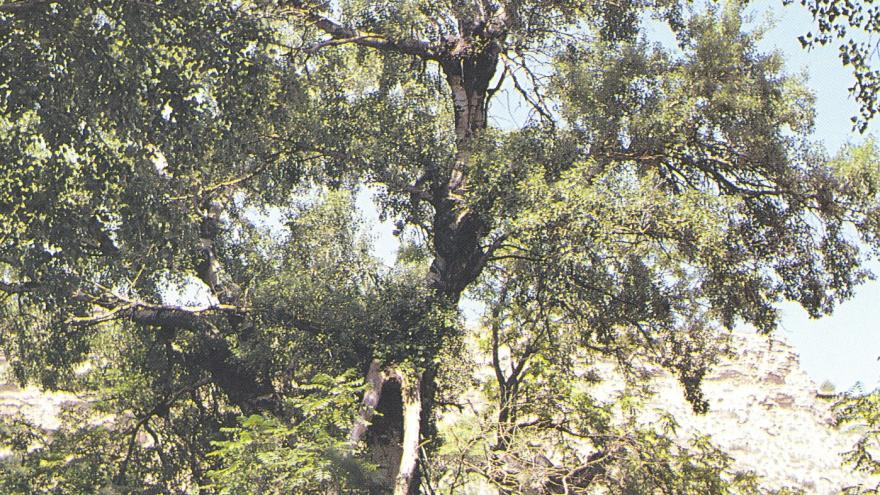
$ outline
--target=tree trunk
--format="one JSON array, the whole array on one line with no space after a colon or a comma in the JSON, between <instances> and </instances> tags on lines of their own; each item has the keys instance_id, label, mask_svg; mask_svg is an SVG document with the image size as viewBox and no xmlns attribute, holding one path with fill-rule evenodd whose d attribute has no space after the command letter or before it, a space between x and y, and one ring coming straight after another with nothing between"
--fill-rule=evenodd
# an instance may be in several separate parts
<instances>
[{"instance_id":1,"label":"tree trunk","mask_svg":"<svg viewBox=\"0 0 880 495\"><path fill-rule=\"evenodd\" d=\"M392 366L381 371L379 361L373 360L367 373L368 389L365 393L359 417L352 429L350 436L350 455L354 454L359 443L365 439L369 447L371 461L378 466L378 476L370 490L375 494L393 493L397 495L417 494L420 476L418 465L422 426L422 374L408 373Z\"/></svg>"},{"instance_id":2,"label":"tree trunk","mask_svg":"<svg viewBox=\"0 0 880 495\"><path fill-rule=\"evenodd\" d=\"M352 430L350 437L350 453L354 454L360 441L361 441L367 432L370 422L374 415L380 401L383 387L385 382L385 378L380 368L381 364L376 360L372 360L366 376L366 383L369 388L365 391L360 412L360 416Z\"/></svg>"},{"instance_id":3,"label":"tree trunk","mask_svg":"<svg viewBox=\"0 0 880 495\"><path fill-rule=\"evenodd\" d=\"M489 84L494 75L500 51L495 43L488 43L481 52L467 51L440 61L448 82L455 111L456 154L453 166L449 170L435 172L431 179L431 202L435 211L432 225L435 256L425 282L435 294L434 300L437 305L457 305L462 293L479 275L486 261L486 254L483 244L490 225L480 214L465 205L463 200L470 161L470 146L475 135L485 129L487 121L487 96ZM422 473L419 464L419 452L424 440L435 436L432 413L436 371L431 365L408 375L390 367L378 377L379 365L374 363L366 375L371 388L365 395L361 417L353 429L351 439L354 445L365 437L369 446L372 461L380 465L382 492L397 495L414 495L419 493ZM382 415L367 427L374 410ZM391 464L396 468L392 477Z\"/></svg>"},{"instance_id":4,"label":"tree trunk","mask_svg":"<svg viewBox=\"0 0 880 495\"><path fill-rule=\"evenodd\" d=\"M401 383L403 418L403 432L402 453L399 467L395 483L394 495L409 495L418 493L417 471L420 440L422 401L421 403L420 385L421 381L418 376L412 377L405 377L401 376Z\"/></svg>"},{"instance_id":5,"label":"tree trunk","mask_svg":"<svg viewBox=\"0 0 880 495\"><path fill-rule=\"evenodd\" d=\"M487 100L488 88L498 62L498 48L490 42L484 51L466 56L454 57L440 63L450 88L454 108L456 143L456 155L452 169L441 177L435 177L432 183L433 204L435 212L433 222L433 239L435 254L427 281L429 286L455 305L466 287L477 278L485 262L485 255L482 243L489 229L488 221L481 215L464 204L463 197L467 186L466 182L471 162L471 149L473 138L487 127Z\"/></svg>"}]
</instances>

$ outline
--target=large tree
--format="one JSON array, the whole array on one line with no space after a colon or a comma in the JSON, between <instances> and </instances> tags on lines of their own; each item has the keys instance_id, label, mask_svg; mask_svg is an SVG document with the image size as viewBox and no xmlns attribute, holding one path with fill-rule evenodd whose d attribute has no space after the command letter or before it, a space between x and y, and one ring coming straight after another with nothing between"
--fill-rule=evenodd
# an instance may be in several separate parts
<instances>
[{"instance_id":1,"label":"large tree","mask_svg":"<svg viewBox=\"0 0 880 495\"><path fill-rule=\"evenodd\" d=\"M356 486L375 493L418 493L438 448L437 413L458 400L466 336L457 308L466 293L486 304L484 324L475 336L488 352L497 404L491 454L480 472L502 490L512 491L510 453L523 426L593 440L591 457L548 469L541 489L671 490L677 485L661 472L617 479L611 462L656 466L626 445L602 438L596 409L560 384L597 355L612 355L628 373L646 361L675 370L695 408L704 409L699 384L719 349L723 331L745 321L768 333L777 324L774 303L783 298L800 302L813 317L827 313L863 279L859 241L877 247L877 172L871 147L834 161L807 138L813 124L812 95L784 72L781 56L759 52L737 6L694 6L686 2L497 1L402 2L21 0L0 3L0 246L3 347L19 379L90 394L94 410L72 412L72 427L37 450L23 441L24 462L37 451L44 490L71 493L97 486L118 490L236 492L232 485L205 485L207 472L230 484L228 463L245 471L248 452L265 448L276 468L244 479L238 491L268 490L287 479L290 491L345 490ZM387 270L374 260L351 193L367 183L376 190L376 209L396 223L402 243L396 267ZM243 413L248 441L216 444ZM498 124L505 109L500 95L521 105L519 125ZM53 470L79 469L76 487L53 479ZM104 446L68 458L61 443ZM651 43L645 35L667 26L675 42ZM297 441L295 454L279 455L286 438ZM22 467L11 484L38 479ZM366 380L363 390L350 382L351 368ZM99 411L110 426L81 420Z\"/></svg>"}]
</instances>

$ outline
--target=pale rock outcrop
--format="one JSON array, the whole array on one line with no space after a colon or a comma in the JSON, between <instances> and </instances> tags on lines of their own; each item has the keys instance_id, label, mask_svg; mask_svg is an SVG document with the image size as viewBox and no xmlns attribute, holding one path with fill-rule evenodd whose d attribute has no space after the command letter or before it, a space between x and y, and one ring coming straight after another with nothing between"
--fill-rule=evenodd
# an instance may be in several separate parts
<instances>
[{"instance_id":1,"label":"pale rock outcrop","mask_svg":"<svg viewBox=\"0 0 880 495\"><path fill-rule=\"evenodd\" d=\"M878 483L843 465L842 454L851 449L858 438L857 426L836 427L832 409L833 401L819 396L817 386L800 367L798 357L793 348L782 340L748 333L735 333L731 343L736 355L722 360L704 380L703 389L711 411L704 415L693 414L675 378L668 373L658 372L653 387L657 392L650 405L672 413L680 425L678 432L683 439L696 434L709 434L716 445L730 454L739 468L753 471L763 477L766 488L796 487L809 494L830 495L839 493L843 488L871 481Z\"/></svg>"},{"instance_id":2,"label":"pale rock outcrop","mask_svg":"<svg viewBox=\"0 0 880 495\"><path fill-rule=\"evenodd\" d=\"M58 414L63 404L77 402L77 397L69 393L57 392L45 392L35 387L31 386L24 388L19 387L9 375L8 364L5 358L0 355L0 415L5 416L20 414L38 426L49 429L56 429L59 425L59 418Z\"/></svg>"},{"instance_id":3,"label":"pale rock outcrop","mask_svg":"<svg viewBox=\"0 0 880 495\"><path fill-rule=\"evenodd\" d=\"M739 469L753 471L762 477L764 486L774 489L785 487L801 488L807 494L827 495L838 494L843 488L861 483L878 483L844 466L841 455L852 447L858 437L857 426L835 427L831 400L818 397L816 385L799 366L797 353L781 339L736 332L731 343L734 354L718 363L704 381L703 389L711 410L705 415L694 414L676 378L666 371L651 368L653 395L641 418L645 424L651 424L662 410L672 414L679 425L677 432L682 443L696 435L710 435L716 445L731 455ZM22 389L16 386L7 375L7 362L0 356L0 415L22 414L30 420L49 429L58 427L58 412L63 404L77 400L74 395L63 393L46 393L32 387ZM592 390L600 396L613 394L615 389L614 368L611 364L597 364L596 369L605 379Z\"/></svg>"}]
</instances>

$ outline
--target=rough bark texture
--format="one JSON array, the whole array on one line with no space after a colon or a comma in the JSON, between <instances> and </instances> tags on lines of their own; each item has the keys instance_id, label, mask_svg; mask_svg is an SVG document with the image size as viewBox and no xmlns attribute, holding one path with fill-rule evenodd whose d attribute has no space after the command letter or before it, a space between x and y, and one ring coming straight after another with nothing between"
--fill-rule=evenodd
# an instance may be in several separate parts
<instances>
[{"instance_id":1,"label":"rough bark texture","mask_svg":"<svg viewBox=\"0 0 880 495\"><path fill-rule=\"evenodd\" d=\"M420 380L417 376L413 377L401 376L401 387L403 422L403 433L401 458L395 482L394 495L408 495L418 493L417 473L418 465L421 424L421 412L422 406L420 392Z\"/></svg>"},{"instance_id":2,"label":"rough bark texture","mask_svg":"<svg viewBox=\"0 0 880 495\"><path fill-rule=\"evenodd\" d=\"M395 378L390 378L383 372L383 386L379 401L376 407L376 414L365 436L369 461L378 467L376 474L375 485L370 492L376 494L390 494L394 491L396 475L399 470L401 460L403 456L402 446L403 436L403 405L401 383Z\"/></svg>"},{"instance_id":3,"label":"rough bark texture","mask_svg":"<svg viewBox=\"0 0 880 495\"><path fill-rule=\"evenodd\" d=\"M493 44L483 51L465 56L454 56L440 62L450 89L455 112L456 154L453 168L443 177L434 178L432 195L435 212L433 223L433 240L435 251L435 258L432 263L428 280L429 285L452 302L457 302L465 288L478 276L485 262L485 254L482 244L489 226L487 221L477 212L466 207L463 203L467 174L470 163L470 146L475 135L485 129L487 121L487 92L498 61L498 50Z\"/></svg>"},{"instance_id":4,"label":"rough bark texture","mask_svg":"<svg viewBox=\"0 0 880 495\"><path fill-rule=\"evenodd\" d=\"M457 304L463 291L479 276L487 256L483 245L489 226L479 213L465 207L462 197L466 187L467 170L470 163L469 146L474 136L485 128L487 119L487 91L498 61L498 50L493 45L480 53L450 56L440 62L449 85L454 106L457 150L454 168L432 179L432 202L435 212L433 220L433 240L435 256L425 283L436 293L436 304ZM432 410L434 399L436 369L420 369L414 377L397 376L401 391L400 398L395 397L393 417L401 417L402 423L400 433L396 435L390 425L372 425L378 432L385 428L385 434L374 438L389 442L400 441L400 445L374 444L371 448L376 456L387 463L399 458L399 464L394 480L394 495L418 494L422 474L419 468L419 450L422 440L433 436ZM393 400L389 399L384 402L390 407Z\"/></svg>"},{"instance_id":5,"label":"rough bark texture","mask_svg":"<svg viewBox=\"0 0 880 495\"><path fill-rule=\"evenodd\" d=\"M456 36L433 42L407 38L397 39L372 33L368 36L310 9L305 2L292 0L287 4L300 10L302 15L330 38L315 45L313 49L349 43L381 51L408 55L438 63L449 87L455 118L456 153L451 168L433 167L424 172L429 191L424 195L434 210L431 228L435 255L425 282L435 294L435 304L456 306L464 290L478 277L491 253L485 242L491 227L489 220L464 202L471 162L470 151L474 138L487 127L489 88L499 62L510 17L505 9L480 8L478 18L459 18L460 33ZM361 415L351 432L352 450L361 441L367 442L372 460L387 469L390 464L396 464L395 475L383 471L383 478L393 480L393 492L400 495L418 493L421 477L418 458L420 444L434 436L433 410L437 371L431 364L405 377L391 367L379 374L379 369L393 363L372 363L366 377L371 389L365 394ZM374 418L373 411L382 413Z\"/></svg>"},{"instance_id":6,"label":"rough bark texture","mask_svg":"<svg viewBox=\"0 0 880 495\"><path fill-rule=\"evenodd\" d=\"M352 454L356 450L358 445L367 433L370 422L374 416L382 395L382 390L385 382L385 378L380 368L381 364L377 360L373 360L370 365L365 381L368 387L364 395L360 412L360 416L352 429L350 436L350 447Z\"/></svg>"},{"instance_id":7,"label":"rough bark texture","mask_svg":"<svg viewBox=\"0 0 880 495\"><path fill-rule=\"evenodd\" d=\"M418 465L422 423L421 376L407 373L397 368L392 367L381 370L379 361L373 360L367 373L368 390L365 392L359 418L353 427L350 437L351 455L355 451L360 442L366 440L370 453L371 461L379 467L375 486L370 487L371 493L393 493L397 495L408 495L418 493L420 475Z\"/></svg>"},{"instance_id":8,"label":"rough bark texture","mask_svg":"<svg viewBox=\"0 0 880 495\"><path fill-rule=\"evenodd\" d=\"M211 375L215 384L222 389L232 403L237 405L246 413L265 411L278 412L280 408L271 379L268 375L245 365L233 353L227 340L221 335L211 332L205 332L205 345L200 353L192 357ZM219 261L216 244L217 238L223 230L221 197L207 197L202 203L202 219L199 231L199 255L195 273L208 288L221 306L240 307L240 288L228 279L224 279L223 268ZM225 315L227 323L241 340L245 341L252 332L253 328L243 312L231 311Z\"/></svg>"}]
</instances>

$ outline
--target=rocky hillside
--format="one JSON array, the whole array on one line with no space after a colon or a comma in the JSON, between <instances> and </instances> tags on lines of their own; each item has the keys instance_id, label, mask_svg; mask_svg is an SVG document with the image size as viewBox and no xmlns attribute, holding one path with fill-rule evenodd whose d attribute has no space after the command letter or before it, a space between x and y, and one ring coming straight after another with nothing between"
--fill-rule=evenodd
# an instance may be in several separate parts
<instances>
[{"instance_id":1,"label":"rocky hillside","mask_svg":"<svg viewBox=\"0 0 880 495\"><path fill-rule=\"evenodd\" d=\"M830 495L839 493L842 489L870 481L854 473L842 464L841 454L849 450L858 438L854 427L835 428L831 400L819 396L816 385L800 367L797 354L785 342L752 334L735 334L733 344L738 353L735 358L724 360L704 382L704 391L712 410L706 415L693 415L674 377L662 372L656 378L656 406L674 414L681 426L679 433L683 435L710 434L717 445L730 454L741 468L752 470L763 477L768 488L797 487L810 494Z\"/></svg>"},{"instance_id":2,"label":"rocky hillside","mask_svg":"<svg viewBox=\"0 0 880 495\"><path fill-rule=\"evenodd\" d=\"M716 444L731 455L742 469L754 471L763 477L768 488L796 487L809 494L830 495L839 493L843 488L871 481L852 472L842 464L841 454L850 449L858 435L852 428L840 429L835 427L831 407L832 401L818 396L816 385L799 366L797 354L784 342L751 334L736 334L733 343L738 352L736 357L724 360L704 382L704 393L712 410L707 415L695 415L684 398L679 384L673 376L658 370L655 376L654 387L657 393L649 409L658 408L672 413L680 424L679 433L684 439L695 434L710 434ZM59 393L47 394L32 388L22 390L6 379L5 360L0 359L0 414L23 413L32 420L50 428L57 426L56 412L62 403L76 399L71 395ZM644 421L652 421L649 412Z\"/></svg>"},{"instance_id":3,"label":"rocky hillside","mask_svg":"<svg viewBox=\"0 0 880 495\"><path fill-rule=\"evenodd\" d=\"M34 387L22 388L18 387L8 375L8 365L6 359L0 356L0 415L7 415L22 414L31 421L45 428L53 429L58 426L58 419L57 414L62 404L76 400L74 395L63 393L45 393Z\"/></svg>"}]
</instances>

